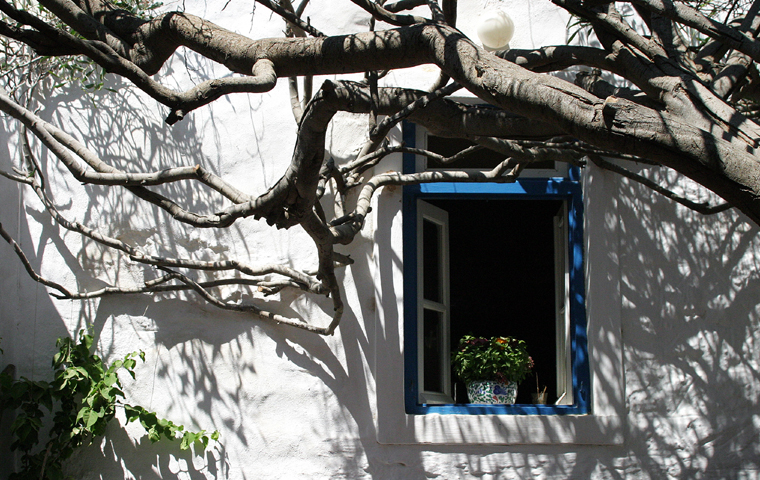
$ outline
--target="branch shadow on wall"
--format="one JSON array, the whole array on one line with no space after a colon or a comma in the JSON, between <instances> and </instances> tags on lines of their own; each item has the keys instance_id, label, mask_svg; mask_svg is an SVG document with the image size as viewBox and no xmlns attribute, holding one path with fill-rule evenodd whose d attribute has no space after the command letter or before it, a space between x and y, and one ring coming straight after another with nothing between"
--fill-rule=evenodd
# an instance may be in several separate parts
<instances>
[{"instance_id":1,"label":"branch shadow on wall","mask_svg":"<svg viewBox=\"0 0 760 480\"><path fill-rule=\"evenodd\" d=\"M348 317L341 330L345 360L336 358L327 343L302 351L289 340L278 345L288 359L324 381L342 408L323 412L338 422L348 422L345 433L333 440L333 451L344 451L350 442L366 456L366 465L358 464L355 458L345 457L340 472L361 471L373 478L425 478L432 474L446 475L457 474L478 478L532 478L538 470L548 478L630 477L675 478L734 478L746 471L756 471L760 462L756 416L760 394L757 353L760 284L756 256L760 244L758 229L733 210L716 216L702 216L627 180L613 176L616 192L614 197L595 198L589 201L616 203L617 245L597 246L615 251L620 270L620 292L625 392L619 413L626 421L623 446L575 445L496 446L470 445L381 445L376 442L375 419L370 416L373 399L366 395L383 367L366 359L376 347L400 356L400 333L387 318L384 330L370 320L376 315L370 301L360 302L362 311ZM659 183L678 190L684 180L664 169L648 173ZM362 261L351 267L353 278L373 278ZM401 261L386 250L382 263L388 268ZM385 295L395 296L392 284L375 285ZM687 186L685 194L710 197L703 190ZM379 236L390 235L388 223L377 226ZM448 458L437 462L426 461L432 453ZM616 392L613 378L609 387L601 385L603 391ZM599 218L595 224L599 228L611 220ZM370 261L370 250L365 246L365 257ZM365 361L369 371L358 368Z\"/></svg>"},{"instance_id":2,"label":"branch shadow on wall","mask_svg":"<svg viewBox=\"0 0 760 480\"><path fill-rule=\"evenodd\" d=\"M105 299L83 311L80 318L64 321L63 330L92 322L101 341L104 358L114 358L149 344L153 347L129 392L175 421L195 429L221 424L245 449L282 441L256 425L300 414L277 409L276 404L294 405L293 396L302 396L307 407L318 409L323 423L313 422L300 432L280 432L278 437L289 439L307 433L337 455L329 461L335 473L376 478L426 478L433 468L425 460L432 453L452 459L452 470L471 477L510 476L529 478L537 461L546 477L581 478L601 472L615 479L637 474L682 478L730 476L741 469L758 469L757 428L754 417L760 394L757 359L758 315L757 230L734 212L703 218L620 178L617 196L598 201L617 202L620 236L619 252L627 406L628 423L625 447L479 446L379 445L373 414L375 380L385 366L374 364L377 347L401 359L399 322L377 325L373 296L361 288L372 283L372 243L362 238L349 248L358 262L338 275L347 295L360 311L347 311L337 337L325 338L220 311L191 300L148 295ZM200 163L221 175L221 162L203 157L195 124L188 119L170 131L164 130L158 119L146 119L142 112L153 107L134 98L119 104L119 116L103 110L95 111L76 133L118 166L131 171ZM210 230L197 234L169 221L143 225L141 218L166 218L164 213L122 198L123 193L103 187L87 187L89 202L82 223L101 226L126 241L152 245L158 253L195 250L205 260L228 252L228 234ZM189 454L172 453L172 448L133 441L122 430L112 430L105 444L89 450L81 467L91 472L96 464L103 479L115 471L145 472L145 478L165 478L168 474L191 478L226 478L230 469L223 439L197 467ZM149 268L130 270L90 243L72 252L60 238L59 228L39 217L43 232L36 256L38 260L52 247L62 253L81 288L92 289L104 285L96 276L99 272L111 280L148 275ZM258 351L264 356L278 355L283 362L274 366L302 381L292 392L271 392L271 388L256 389L270 373L256 368ZM162 189L167 196L184 199L191 208L214 210L222 204L183 182ZM296 316L302 310L299 295L284 294L279 312ZM380 244L390 246L390 218L381 217L377 228ZM380 268L401 268L401 259L388 250ZM248 220L232 228L235 235L245 238L254 227ZM401 298L390 283L373 286L391 299ZM144 155L124 156L113 145L126 143ZM45 169L68 179L68 173L52 162ZM76 209L68 198L53 198L63 209ZM124 132L149 132L149 138L137 138ZM159 399L150 389L170 387ZM330 311L329 301L317 300L324 313ZM253 257L259 253L248 249L235 255ZM665 185L678 179L657 174ZM280 237L272 234L269 241L276 246ZM67 119L58 116L53 123L66 124ZM285 256L287 244L274 252ZM101 109L118 108L103 102Z\"/></svg>"},{"instance_id":3,"label":"branch shadow on wall","mask_svg":"<svg viewBox=\"0 0 760 480\"><path fill-rule=\"evenodd\" d=\"M760 465L756 414L760 400L760 376L757 351L760 308L760 276L758 269L759 229L734 210L712 216L700 216L657 195L647 199L648 191L638 185L621 180L620 210L621 224L621 260L625 359L631 449L646 471L675 478L725 478L738 476L743 471L756 471ZM672 188L679 188L676 175L663 168L648 173L659 183ZM712 203L722 201L688 185L684 192L690 196L701 196Z\"/></svg>"},{"instance_id":4,"label":"branch shadow on wall","mask_svg":"<svg viewBox=\"0 0 760 480\"><path fill-rule=\"evenodd\" d=\"M211 404L217 400L213 365L204 363L204 345L214 345L209 355L219 355L219 346L233 342L254 344L249 316L224 313L200 304L191 293L172 300L170 295L143 295L70 303L49 299L46 289L25 278L22 283L35 286L19 289L24 312L33 307L35 315L47 312L44 325L39 322L40 336L27 330L14 342L21 364L49 373L49 356L39 351L53 351L56 338L92 324L99 339L99 355L112 360L146 345L158 345L156 351L148 352L154 360L172 349L189 364L200 362L201 369L189 368L178 381L176 393L169 398L205 396L198 404L206 417L197 420L187 413L192 409L179 407L180 419L174 419L171 405L164 416L193 429L205 428L213 430ZM48 98L41 116L79 139L111 165L128 172L153 171L171 167L200 164L217 175L231 177L243 189L252 193L264 191L280 173L265 169L267 161L258 152L255 141L266 134L254 124L246 133L256 138L237 148L247 164L231 167L246 170L242 175L222 171L222 155L214 158L204 153L200 137L207 131L216 132L211 140L221 152L219 130L213 108L207 106L199 129L192 116L171 129L155 116L155 103L136 94L124 84L112 79L110 87L119 89L116 96L101 91L84 95L71 88ZM232 240L265 230L254 219L240 221L224 232L211 229L199 231L173 221L168 213L137 200L123 189L79 184L44 148L38 157L49 180L49 195L63 215L154 254L210 260L228 256L253 264L288 263L287 250L300 239L286 239L278 232L263 236L270 248L251 251L246 243ZM37 271L52 257L72 273L76 290L91 291L109 284L131 284L157 276L152 267L123 262L117 254L86 238L78 243L37 206L26 206L21 218L20 240ZM179 182L156 188L160 193L199 213L212 213L222 208L224 202L196 182ZM143 441L134 446L117 428L108 439L111 453L101 452L102 465L113 465L112 459L133 464L129 471L151 470L151 455L144 457L139 453L147 448ZM245 95L219 101L226 108L254 113L262 103L257 97ZM224 446L216 445L214 461L202 467L205 475L227 477L220 473L225 467ZM287 305L298 300L298 295L280 294L284 304L277 312L296 317L300 313ZM250 289L229 293L227 299L249 301L258 294ZM142 375L165 376L175 372L165 365L151 370L142 367ZM166 449L154 447L156 468L166 464ZM73 109L81 117L72 119L55 108ZM124 325L131 330L133 342L121 340ZM35 363L38 358L45 358L44 369ZM241 371L252 371L251 364L241 365ZM200 78L210 77L210 72L198 71ZM92 471L93 465L86 462L83 472ZM68 275L61 270L42 274ZM37 223L32 230L26 223L27 219ZM207 67L200 64L190 66L199 70ZM22 369L19 374L37 378ZM245 415L238 412L237 424ZM219 329L218 314L224 327ZM227 405L236 405L234 397ZM130 387L139 393L140 387Z\"/></svg>"}]
</instances>

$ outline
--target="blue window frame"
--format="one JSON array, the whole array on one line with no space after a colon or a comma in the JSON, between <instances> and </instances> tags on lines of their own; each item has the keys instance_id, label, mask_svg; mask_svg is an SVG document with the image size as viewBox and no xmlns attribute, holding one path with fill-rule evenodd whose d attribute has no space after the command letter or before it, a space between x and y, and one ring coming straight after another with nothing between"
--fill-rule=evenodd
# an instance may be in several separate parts
<instances>
[{"instance_id":1,"label":"blue window frame","mask_svg":"<svg viewBox=\"0 0 760 480\"><path fill-rule=\"evenodd\" d=\"M590 413L588 364L583 266L582 195L578 168L570 168L565 177L527 178L514 183L436 183L403 187L404 281L405 408L408 414L530 414L553 415ZM528 324L529 330L541 333L528 348L530 353L542 348L546 354L536 359L537 366L546 357L543 367L554 387L551 404L533 405L522 396L515 405L469 405L462 389L451 377L449 361L451 348L462 333L485 334L466 330L471 327L497 329L491 335L523 336L509 331ZM513 247L491 249L487 242L505 242L514 240L530 245L546 245L534 256ZM481 277L491 266L488 258L511 257L516 260L510 263L510 273ZM404 142L415 146L417 137L414 124L404 123ZM416 156L409 154L404 157L405 174L418 169ZM524 225L523 230L548 237L544 240L522 236L513 225ZM530 377L521 384L521 389L535 390L537 382ZM504 283L506 277L523 277L518 283ZM525 266L512 268L512 264L525 259ZM466 301L453 300L458 291ZM473 254L478 251L487 253L485 257ZM450 257L460 261L438 260ZM485 217L495 220L483 223Z\"/></svg>"}]
</instances>

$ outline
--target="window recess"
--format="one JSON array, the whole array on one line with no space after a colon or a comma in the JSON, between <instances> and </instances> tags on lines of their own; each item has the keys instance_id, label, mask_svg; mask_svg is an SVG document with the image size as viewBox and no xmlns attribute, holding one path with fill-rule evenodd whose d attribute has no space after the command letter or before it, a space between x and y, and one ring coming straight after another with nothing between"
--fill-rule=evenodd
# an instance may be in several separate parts
<instances>
[{"instance_id":1,"label":"window recess","mask_svg":"<svg viewBox=\"0 0 760 480\"><path fill-rule=\"evenodd\" d=\"M588 413L588 367L585 346L585 317L582 270L581 194L578 182L568 177L543 176L523 179L513 184L432 184L408 187L404 191L404 282L411 282L404 291L415 292L414 298L405 297L406 413L527 414L547 414ZM547 386L547 404L533 405L531 394L536 392L535 374L520 383L515 406L469 405L464 384L453 377L450 366L450 356L460 337L468 333L481 336L507 335L525 340L536 365L540 387ZM405 171L427 167L427 163L410 155L405 161ZM438 151L435 137L424 134L425 147L447 156L456 152ZM447 148L458 151L467 146L449 141ZM554 175L559 167L543 165L544 173ZM490 168L487 163L469 163L477 167ZM504 158L488 160L495 163Z\"/></svg>"}]
</instances>

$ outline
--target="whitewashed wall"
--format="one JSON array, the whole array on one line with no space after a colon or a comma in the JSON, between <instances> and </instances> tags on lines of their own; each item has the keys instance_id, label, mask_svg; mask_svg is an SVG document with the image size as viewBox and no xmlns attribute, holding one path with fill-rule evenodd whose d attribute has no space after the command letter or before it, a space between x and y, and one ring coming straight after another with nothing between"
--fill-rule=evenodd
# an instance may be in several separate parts
<instances>
[{"instance_id":1,"label":"whitewashed wall","mask_svg":"<svg viewBox=\"0 0 760 480\"><path fill-rule=\"evenodd\" d=\"M138 425L111 429L108 436L72 459L70 473L80 479L139 478L143 479L444 478L755 478L760 476L760 373L758 229L733 212L704 218L625 180L590 166L585 172L588 317L596 415L585 419L426 418L423 430L399 410L402 356L400 191L383 191L362 237L345 249L357 262L339 273L348 309L336 336L325 338L208 307L189 293L185 299L145 295L76 302L55 300L29 278L7 245L0 245L0 330L3 364L15 363L18 375L47 380L55 338L93 324L100 354L110 360L141 348L147 360L137 368L137 381L124 377L128 399L190 428L221 431L221 438L203 455L180 453L176 445L151 445ZM158 168L199 163L249 192L260 192L273 184L287 165L296 134L285 81L262 95L233 95L196 111L173 128L162 123L166 111L120 82L118 95L94 94L99 109L89 108L89 99L71 91L52 95L41 115L81 139L110 162L125 168ZM306 269L317 262L308 238L301 230L276 231L250 218L239 222L227 231L191 230L120 191L79 185L52 158L42 155L55 200L65 215L150 250L208 258L224 255L254 264L280 262ZM73 288L95 289L107 282L136 283L151 271L122 263L108 252L56 227L30 192L2 179L0 221L19 241L42 274ZM502 4L518 24L513 48L564 43L567 18L545 1L460 1L460 27L470 34L483 7ZM234 0L227 5L189 1L177 5L235 31L257 37L281 35L284 25L264 8ZM366 29L367 16L346 1L315 1L306 14L328 35ZM226 75L225 70L182 50L158 77L169 86L186 87L202 79ZM339 161L357 153L355 139L364 132L362 118L339 114L328 132L332 153ZM277 311L327 323L329 303L286 292L271 307ZM498 436L479 440L481 432L512 427L503 437L512 440L525 421L543 424L526 430L550 438L541 445L500 444ZM388 82L426 89L436 78L435 68L423 67L391 73ZM182 184L166 188L197 208L213 211L220 204L194 186ZM3 169L18 161L16 124L1 122ZM704 195L674 174L656 169L642 171L661 182ZM8 458L8 439L0 434L0 458ZM0 477L5 476L11 462L2 460ZM396 157L377 169L383 171L399 161ZM474 431L458 438L453 432Z\"/></svg>"}]
</instances>

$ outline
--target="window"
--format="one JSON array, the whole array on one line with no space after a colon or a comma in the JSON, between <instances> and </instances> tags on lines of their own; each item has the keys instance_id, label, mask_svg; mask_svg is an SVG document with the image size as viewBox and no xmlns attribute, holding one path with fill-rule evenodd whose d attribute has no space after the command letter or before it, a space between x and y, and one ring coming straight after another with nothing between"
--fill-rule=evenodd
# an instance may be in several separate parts
<instances>
[{"instance_id":1,"label":"window","mask_svg":"<svg viewBox=\"0 0 760 480\"><path fill-rule=\"evenodd\" d=\"M582 224L582 206L578 172L550 162L540 165L518 182L510 184L441 183L404 187L404 291L405 402L407 413L526 414L589 414L589 391L583 279ZM453 378L450 366L450 353L461 336L467 333L484 336L507 335L525 340L536 365L539 383L548 389L548 405L532 405L531 393L536 391L535 377L530 377L521 383L516 404L512 406L485 406L468 404L464 385ZM412 125L405 125L406 144L426 142L427 148L448 156L464 147L456 141L414 134ZM404 171L440 168L413 156L404 158ZM467 158L465 168L487 168L502 158Z\"/></svg>"}]
</instances>

